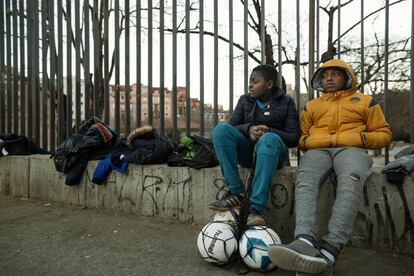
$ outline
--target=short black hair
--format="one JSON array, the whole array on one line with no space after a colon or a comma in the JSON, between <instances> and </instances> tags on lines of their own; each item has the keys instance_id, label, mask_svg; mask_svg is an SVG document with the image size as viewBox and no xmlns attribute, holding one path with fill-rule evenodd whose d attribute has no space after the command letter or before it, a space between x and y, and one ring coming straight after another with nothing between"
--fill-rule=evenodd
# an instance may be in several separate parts
<instances>
[{"instance_id":1,"label":"short black hair","mask_svg":"<svg viewBox=\"0 0 414 276\"><path fill-rule=\"evenodd\" d=\"M275 88L277 85L278 77L278 73L275 67L275 66L267 64L263 65L260 65L254 68L253 71L253 72L257 72L261 75L263 76L266 81L272 80L274 84L273 85Z\"/></svg>"}]
</instances>

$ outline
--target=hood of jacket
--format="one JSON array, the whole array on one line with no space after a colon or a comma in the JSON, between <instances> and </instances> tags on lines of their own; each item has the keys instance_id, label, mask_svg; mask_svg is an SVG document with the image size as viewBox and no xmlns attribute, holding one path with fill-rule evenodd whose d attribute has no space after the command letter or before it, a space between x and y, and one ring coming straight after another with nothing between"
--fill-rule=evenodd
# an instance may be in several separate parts
<instances>
[{"instance_id":1,"label":"hood of jacket","mask_svg":"<svg viewBox=\"0 0 414 276\"><path fill-rule=\"evenodd\" d=\"M324 90L321 84L321 78L322 74L326 69L331 68L338 68L344 70L346 73L348 78L345 90L337 91L338 93L345 92L356 92L357 88L357 78L353 70L349 64L342 60L338 59L333 59L324 63L316 70L314 75L311 81L312 87L313 89L324 92ZM334 93L324 93L324 97L331 97Z\"/></svg>"}]
</instances>

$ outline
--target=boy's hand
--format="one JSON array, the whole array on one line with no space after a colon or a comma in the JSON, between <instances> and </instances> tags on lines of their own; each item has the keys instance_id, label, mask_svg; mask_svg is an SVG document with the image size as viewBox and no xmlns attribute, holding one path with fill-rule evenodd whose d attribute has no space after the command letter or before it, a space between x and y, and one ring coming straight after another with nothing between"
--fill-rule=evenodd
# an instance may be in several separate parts
<instances>
[{"instance_id":1,"label":"boy's hand","mask_svg":"<svg viewBox=\"0 0 414 276\"><path fill-rule=\"evenodd\" d=\"M265 125L254 125L256 126L252 126L249 128L249 132L250 140L253 141L253 142L258 140L264 133L269 131L269 128Z\"/></svg>"}]
</instances>

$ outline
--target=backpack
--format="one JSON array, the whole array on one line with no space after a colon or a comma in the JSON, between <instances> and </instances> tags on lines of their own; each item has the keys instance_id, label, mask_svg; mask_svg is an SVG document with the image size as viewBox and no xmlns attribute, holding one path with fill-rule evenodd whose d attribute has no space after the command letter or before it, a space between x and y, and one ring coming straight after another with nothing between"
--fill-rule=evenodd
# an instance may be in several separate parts
<instances>
[{"instance_id":1,"label":"backpack","mask_svg":"<svg viewBox=\"0 0 414 276\"><path fill-rule=\"evenodd\" d=\"M176 146L176 147L168 157L167 162L168 166L186 166L197 169L212 167L218 166L218 161L216 157L213 145L211 139L196 135L192 135L190 136L185 136L180 139L180 144Z\"/></svg>"}]
</instances>

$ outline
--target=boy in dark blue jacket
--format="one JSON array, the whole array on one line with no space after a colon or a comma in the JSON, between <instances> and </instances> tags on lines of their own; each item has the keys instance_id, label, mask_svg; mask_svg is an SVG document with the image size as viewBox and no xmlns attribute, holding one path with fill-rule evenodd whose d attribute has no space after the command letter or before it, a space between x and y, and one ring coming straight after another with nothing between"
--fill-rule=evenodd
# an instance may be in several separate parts
<instances>
[{"instance_id":1,"label":"boy in dark blue jacket","mask_svg":"<svg viewBox=\"0 0 414 276\"><path fill-rule=\"evenodd\" d=\"M253 160L253 151L255 150L256 158L255 173L251 184L250 205L249 215L247 221L247 226L260 225L265 225L266 223L263 217L263 212L267 205L267 201L273 175L277 168L282 168L288 154L288 147L296 147L300 134L298 113L292 98L276 86L277 72L274 66L268 65L261 65L254 68L250 76L249 93L241 96L229 122L217 125L213 131L212 137L215 150L226 185L229 191L223 198L209 205L210 209L221 211L225 211L235 207L239 207L244 197L245 188L239 174L238 163L243 167L251 167Z\"/></svg>"}]
</instances>

